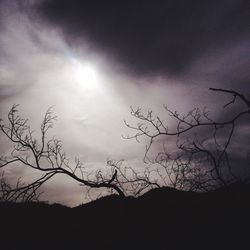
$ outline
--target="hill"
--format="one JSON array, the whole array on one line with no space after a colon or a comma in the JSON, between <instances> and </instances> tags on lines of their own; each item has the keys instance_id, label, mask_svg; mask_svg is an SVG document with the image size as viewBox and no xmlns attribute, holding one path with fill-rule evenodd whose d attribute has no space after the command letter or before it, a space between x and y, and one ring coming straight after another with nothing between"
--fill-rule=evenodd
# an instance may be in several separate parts
<instances>
[{"instance_id":1,"label":"hill","mask_svg":"<svg viewBox=\"0 0 250 250\"><path fill-rule=\"evenodd\" d=\"M224 189L203 193L184 192L168 188L155 189L138 198L128 197L123 199L116 195L101 198L93 202L72 208L67 207L57 204L51 205L43 203L0 203L1 221L1 245L6 249L127 249L232 249L243 249L244 244L248 242L248 230L250 223L250 190L249 185L241 185L237 184Z\"/></svg>"}]
</instances>

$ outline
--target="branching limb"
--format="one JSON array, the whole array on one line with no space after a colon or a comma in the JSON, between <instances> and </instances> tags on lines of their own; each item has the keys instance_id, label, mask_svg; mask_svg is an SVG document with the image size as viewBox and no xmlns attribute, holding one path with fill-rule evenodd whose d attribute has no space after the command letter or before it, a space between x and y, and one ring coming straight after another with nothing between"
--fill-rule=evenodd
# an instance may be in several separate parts
<instances>
[{"instance_id":1,"label":"branching limb","mask_svg":"<svg viewBox=\"0 0 250 250\"><path fill-rule=\"evenodd\" d=\"M224 177L227 167L228 174L232 176L233 180L237 179L233 173L228 158L228 149L231 143L235 130L236 125L241 117L245 117L250 115L250 100L244 95L236 91L223 89L210 88L211 91L224 93L232 95L232 100L224 105L225 108L235 103L237 98L241 100L245 106L242 109L242 110L229 119L224 121L216 121L210 118L208 111L204 108L203 110L196 108L183 115L164 106L168 114L176 123L175 128L169 129L170 126L157 116L154 116L151 110L144 114L140 108L135 109L131 108L131 115L139 121L136 125L128 124L125 120L125 125L136 133L123 138L130 139L136 139L138 142L141 137L148 139L144 157L144 161L151 164L155 162L159 165L161 170L158 170L158 177L165 182L175 187L187 189L187 187L193 189L210 187L217 183L220 183L225 186L229 181L228 177ZM164 137L166 141L170 137L175 137L177 142L177 153L170 155L165 149L157 155L155 159L151 160L148 153L157 139ZM223 137L219 136L223 131Z\"/></svg>"},{"instance_id":2,"label":"branching limb","mask_svg":"<svg viewBox=\"0 0 250 250\"><path fill-rule=\"evenodd\" d=\"M42 177L41 177L27 185L18 183L17 187L11 188L6 183L5 179L2 179L2 188L7 188L3 191L5 199L10 200L19 200L20 197L28 199L34 198L37 190L46 182L55 175L62 174L66 175L81 184L93 188L106 188L115 190L120 196L125 196L121 188L114 183L117 178L117 171L115 171L111 177L104 176L97 173L94 178L90 179L84 170L82 163L77 158L73 164L63 150L62 142L54 138L49 140L46 136L49 129L51 129L56 118L53 114L51 107L46 112L41 127L41 135L40 140L36 139L28 123L28 119L21 118L18 113L18 105L13 105L8 115L9 124L3 124L1 119L0 130L12 143L13 149L9 157L0 156L0 168L4 168L8 166L13 166L18 167L22 166L34 169L42 173Z\"/></svg>"}]
</instances>

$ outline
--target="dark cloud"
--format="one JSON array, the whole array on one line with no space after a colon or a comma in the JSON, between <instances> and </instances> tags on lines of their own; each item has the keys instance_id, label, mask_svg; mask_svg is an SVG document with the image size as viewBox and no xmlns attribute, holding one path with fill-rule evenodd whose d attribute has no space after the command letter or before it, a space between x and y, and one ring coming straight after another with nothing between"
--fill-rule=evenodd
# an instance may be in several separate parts
<instances>
[{"instance_id":1,"label":"dark cloud","mask_svg":"<svg viewBox=\"0 0 250 250\"><path fill-rule=\"evenodd\" d=\"M70 43L77 43L81 42L81 38L87 38L94 48L99 49L107 55L121 63L127 69L133 73L145 75L158 74L172 74L177 75L184 71L187 67L194 59L208 51L215 51L227 44L233 43L245 36L249 30L248 24L250 20L249 7L249 1L230 0L214 1L216 0L206 1L195 0L189 1L184 0L134 1L84 1L78 0L74 1L58 0L52 1L44 1L39 5L38 9L49 23L61 27L66 37Z\"/></svg>"}]
</instances>

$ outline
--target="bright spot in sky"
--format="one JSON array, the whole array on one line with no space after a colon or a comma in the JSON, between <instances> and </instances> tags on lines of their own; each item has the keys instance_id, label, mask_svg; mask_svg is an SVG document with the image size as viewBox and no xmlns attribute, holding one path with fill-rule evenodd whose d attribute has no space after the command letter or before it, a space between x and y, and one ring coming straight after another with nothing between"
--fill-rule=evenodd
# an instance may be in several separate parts
<instances>
[{"instance_id":1,"label":"bright spot in sky","mask_svg":"<svg viewBox=\"0 0 250 250\"><path fill-rule=\"evenodd\" d=\"M80 62L76 62L78 63L75 63L74 75L74 79L79 83L81 87L88 89L97 89L98 87L98 80L97 73L94 67L94 66L87 64L83 64Z\"/></svg>"}]
</instances>

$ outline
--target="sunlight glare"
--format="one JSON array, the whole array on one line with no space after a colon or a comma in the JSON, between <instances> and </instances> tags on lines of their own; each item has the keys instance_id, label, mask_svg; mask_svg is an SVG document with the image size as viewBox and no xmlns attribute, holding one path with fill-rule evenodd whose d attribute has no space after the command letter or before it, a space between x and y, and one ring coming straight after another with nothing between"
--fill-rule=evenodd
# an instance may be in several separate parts
<instances>
[{"instance_id":1,"label":"sunlight glare","mask_svg":"<svg viewBox=\"0 0 250 250\"><path fill-rule=\"evenodd\" d=\"M97 75L95 70L93 66L91 65L83 65L79 63L76 66L75 73L74 77L77 82L83 87L89 89L97 89L98 87Z\"/></svg>"}]
</instances>

